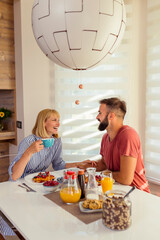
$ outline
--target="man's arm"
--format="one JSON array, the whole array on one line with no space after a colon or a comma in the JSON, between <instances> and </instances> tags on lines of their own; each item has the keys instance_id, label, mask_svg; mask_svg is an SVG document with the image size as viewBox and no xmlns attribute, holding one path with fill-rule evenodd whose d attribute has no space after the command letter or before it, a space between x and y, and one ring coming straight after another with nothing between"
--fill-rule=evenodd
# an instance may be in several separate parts
<instances>
[{"instance_id":1,"label":"man's arm","mask_svg":"<svg viewBox=\"0 0 160 240\"><path fill-rule=\"evenodd\" d=\"M120 159L120 171L118 172L112 172L114 180L122 184L126 185L130 185L132 183L134 176L134 174L137 162L137 159L129 156L121 156Z\"/></svg>"},{"instance_id":2,"label":"man's arm","mask_svg":"<svg viewBox=\"0 0 160 240\"><path fill-rule=\"evenodd\" d=\"M104 161L104 160L103 156L100 160L95 161L96 172L97 171L102 171L107 169L107 167Z\"/></svg>"}]
</instances>

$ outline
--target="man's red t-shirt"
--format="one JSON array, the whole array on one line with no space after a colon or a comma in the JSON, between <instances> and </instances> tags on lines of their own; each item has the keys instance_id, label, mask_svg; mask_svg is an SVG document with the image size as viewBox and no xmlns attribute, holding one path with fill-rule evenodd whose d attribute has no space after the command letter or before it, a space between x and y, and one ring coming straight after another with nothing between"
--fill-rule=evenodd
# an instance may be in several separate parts
<instances>
[{"instance_id":1,"label":"man's red t-shirt","mask_svg":"<svg viewBox=\"0 0 160 240\"><path fill-rule=\"evenodd\" d=\"M125 126L121 127L114 139L113 139L110 143L108 133L104 134L103 138L102 138L100 154L103 156L105 164L106 164L107 168L108 169L112 171L120 171L120 156L129 156L137 159L137 162L133 181L131 185L135 186L139 189L148 192L150 192L148 183L145 176L145 171L143 162L143 158L140 139L136 131L132 128L126 125Z\"/></svg>"}]
</instances>

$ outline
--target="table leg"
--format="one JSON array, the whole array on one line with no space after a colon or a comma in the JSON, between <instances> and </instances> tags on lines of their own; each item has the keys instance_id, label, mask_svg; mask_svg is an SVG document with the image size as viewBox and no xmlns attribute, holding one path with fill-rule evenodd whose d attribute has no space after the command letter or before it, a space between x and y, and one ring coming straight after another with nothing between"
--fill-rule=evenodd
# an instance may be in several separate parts
<instances>
[{"instance_id":1,"label":"table leg","mask_svg":"<svg viewBox=\"0 0 160 240\"><path fill-rule=\"evenodd\" d=\"M22 240L26 240L25 239L14 226L2 212L3 211L0 211L0 215L3 219L9 226L14 232L18 238L16 239L18 240L18 239Z\"/></svg>"}]
</instances>

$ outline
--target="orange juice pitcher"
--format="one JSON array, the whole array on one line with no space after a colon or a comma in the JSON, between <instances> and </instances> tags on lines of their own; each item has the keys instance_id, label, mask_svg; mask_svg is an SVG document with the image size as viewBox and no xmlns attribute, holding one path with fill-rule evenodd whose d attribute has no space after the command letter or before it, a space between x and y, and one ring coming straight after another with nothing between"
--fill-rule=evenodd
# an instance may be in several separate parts
<instances>
[{"instance_id":1,"label":"orange juice pitcher","mask_svg":"<svg viewBox=\"0 0 160 240\"><path fill-rule=\"evenodd\" d=\"M75 203L79 201L81 196L81 190L79 184L77 180L77 176L75 172L73 171L67 171L65 174L63 183L62 184L60 192L60 196L63 202L68 203L66 204L71 204Z\"/></svg>"}]
</instances>

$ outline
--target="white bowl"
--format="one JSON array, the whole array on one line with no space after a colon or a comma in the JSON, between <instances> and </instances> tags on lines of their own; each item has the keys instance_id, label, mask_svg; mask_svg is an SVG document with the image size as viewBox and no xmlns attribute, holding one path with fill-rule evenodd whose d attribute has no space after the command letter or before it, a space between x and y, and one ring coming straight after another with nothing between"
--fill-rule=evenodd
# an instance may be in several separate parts
<instances>
[{"instance_id":1,"label":"white bowl","mask_svg":"<svg viewBox=\"0 0 160 240\"><path fill-rule=\"evenodd\" d=\"M44 185L46 182L50 182L48 181L44 182L43 185L43 186L46 191L51 192L56 191L60 185L58 181L58 184L54 186L50 185L48 186ZM57 182L57 181L56 180L56 182Z\"/></svg>"}]
</instances>

